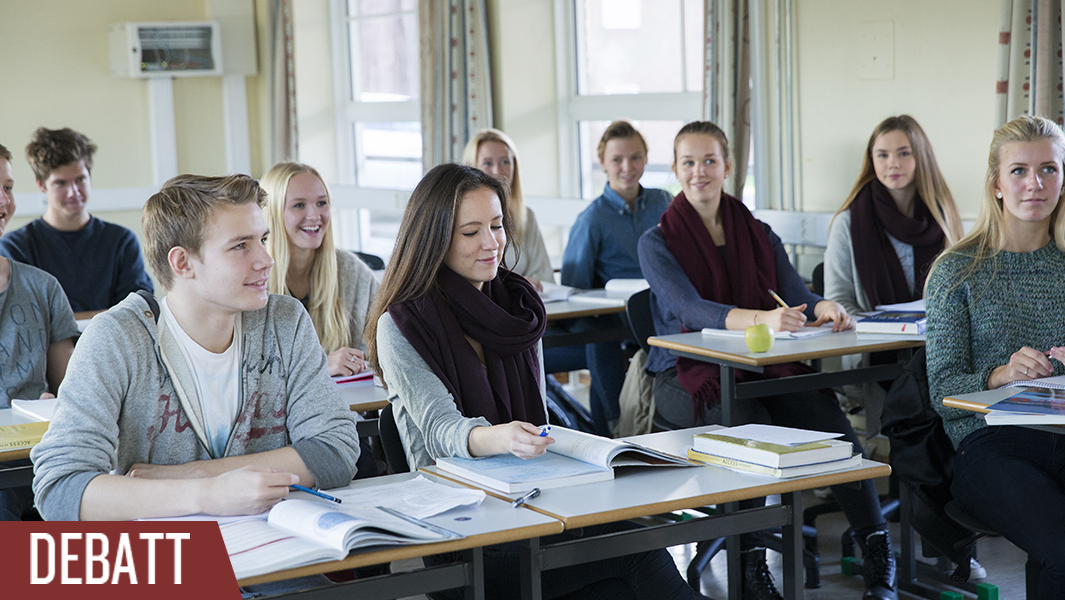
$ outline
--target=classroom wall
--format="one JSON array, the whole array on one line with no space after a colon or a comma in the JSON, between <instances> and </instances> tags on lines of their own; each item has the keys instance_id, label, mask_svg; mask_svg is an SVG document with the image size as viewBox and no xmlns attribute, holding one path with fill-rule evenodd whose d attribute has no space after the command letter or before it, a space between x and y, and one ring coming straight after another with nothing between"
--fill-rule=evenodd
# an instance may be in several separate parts
<instances>
[{"instance_id":1,"label":"classroom wall","mask_svg":"<svg viewBox=\"0 0 1065 600\"><path fill-rule=\"evenodd\" d=\"M43 194L38 195L32 172L22 155L33 131L40 126L52 128L71 127L89 136L98 145L93 172L93 189L153 186L146 80L113 78L110 73L108 31L110 24L133 21L207 20L207 0L170 0L163 2L136 0L35 0L31 2L8 0L0 2L0 54L4 59L3 99L0 103L0 141L12 151L16 193L31 193L29 202L22 196L20 209L8 229L13 230L36 217L26 215L26 209L44 207ZM213 175L226 174L221 77L191 77L174 79L174 99L179 171ZM263 165L263 130L265 76L247 77L252 170L260 174ZM129 227L141 238L140 209L103 212L102 217ZM256 0L258 35L262 39L264 0Z\"/></svg>"},{"instance_id":2,"label":"classroom wall","mask_svg":"<svg viewBox=\"0 0 1065 600\"><path fill-rule=\"evenodd\" d=\"M905 112L916 118L929 137L939 163L963 218L972 219L978 214L990 140L995 127L995 85L997 74L1001 0L901 0L879 3L848 0L806 0L796 2L802 174L802 210L835 212L855 181L870 132L884 117ZM887 78L870 69L867 59L877 52L874 31L890 22L893 32L893 70Z\"/></svg>"}]
</instances>

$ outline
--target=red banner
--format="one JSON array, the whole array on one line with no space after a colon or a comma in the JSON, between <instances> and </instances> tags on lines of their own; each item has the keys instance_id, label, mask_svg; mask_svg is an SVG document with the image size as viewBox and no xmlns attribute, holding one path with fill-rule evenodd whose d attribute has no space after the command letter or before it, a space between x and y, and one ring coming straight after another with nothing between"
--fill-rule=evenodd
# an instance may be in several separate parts
<instances>
[{"instance_id":1,"label":"red banner","mask_svg":"<svg viewBox=\"0 0 1065 600\"><path fill-rule=\"evenodd\" d=\"M151 598L155 600L186 600L198 598L241 598L217 522L160 522L0 522L0 575L4 597L43 600L75 598L110 600Z\"/></svg>"}]
</instances>

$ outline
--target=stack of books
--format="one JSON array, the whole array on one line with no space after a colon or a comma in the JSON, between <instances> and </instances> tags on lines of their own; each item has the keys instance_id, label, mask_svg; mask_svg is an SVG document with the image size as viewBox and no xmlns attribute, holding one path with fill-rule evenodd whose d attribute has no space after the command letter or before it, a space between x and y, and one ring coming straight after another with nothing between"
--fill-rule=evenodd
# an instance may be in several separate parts
<instances>
[{"instance_id":1,"label":"stack of books","mask_svg":"<svg viewBox=\"0 0 1065 600\"><path fill-rule=\"evenodd\" d=\"M926 330L926 312L883 311L878 313L870 313L856 321L855 329L859 333L918 335L924 334Z\"/></svg>"},{"instance_id":2,"label":"stack of books","mask_svg":"<svg viewBox=\"0 0 1065 600\"><path fill-rule=\"evenodd\" d=\"M715 465L742 472L762 474L784 479L825 473L860 466L862 458L860 454L854 454L852 443L835 439L839 434L760 425L747 425L694 435L693 447L688 450L689 459L702 463Z\"/></svg>"}]
</instances>

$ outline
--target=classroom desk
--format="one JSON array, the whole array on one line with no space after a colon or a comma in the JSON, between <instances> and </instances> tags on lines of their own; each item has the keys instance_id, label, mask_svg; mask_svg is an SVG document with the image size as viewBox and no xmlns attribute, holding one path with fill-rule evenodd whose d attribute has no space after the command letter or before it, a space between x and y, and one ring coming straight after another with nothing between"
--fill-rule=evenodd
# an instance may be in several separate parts
<instances>
[{"instance_id":1,"label":"classroom desk","mask_svg":"<svg viewBox=\"0 0 1065 600\"><path fill-rule=\"evenodd\" d=\"M802 340L777 340L769 351L760 354L750 351L742 337L730 338L711 336L696 332L651 337L648 341L650 345L666 348L674 355L712 363L720 365L722 420L723 425L734 425L731 412L737 400L775 395L785 393L836 387L843 385L895 379L900 374L911 349L924 346L924 336L903 336L858 334L853 331L845 331ZM832 372L819 372L800 376L741 383L736 383L734 369L762 372L768 365L882 351L899 351L899 362Z\"/></svg>"},{"instance_id":2,"label":"classroom desk","mask_svg":"<svg viewBox=\"0 0 1065 600\"><path fill-rule=\"evenodd\" d=\"M523 543L523 600L539 600L541 591L541 573L552 569L661 548L750 532L781 526L784 543L784 598L802 598L802 490L886 476L891 472L887 465L865 460L860 467L811 477L782 480L766 476L740 473L713 466L699 466L688 468L618 468L614 480L546 490L525 504L532 509L560 520L567 529L620 521L679 510L729 503L776 494L781 494L782 504L648 527L601 536L546 545L536 538ZM675 454L685 455L693 434L720 427L709 426L690 429L656 433L628 438L638 443ZM738 553L729 553L729 599L738 600L741 580ZM425 471L436 473L435 466Z\"/></svg>"},{"instance_id":3,"label":"classroom desk","mask_svg":"<svg viewBox=\"0 0 1065 600\"><path fill-rule=\"evenodd\" d=\"M602 289L581 292L579 295L588 298L595 298L594 302L585 302L569 299L563 301L545 303L547 323L576 318L621 314L625 312L625 302L629 294L619 294L609 293ZM619 325L602 328L595 328L584 331L545 335L543 339L543 348L548 348L604 342L620 342L632 337L631 330L626 326Z\"/></svg>"},{"instance_id":4,"label":"classroom desk","mask_svg":"<svg viewBox=\"0 0 1065 600\"><path fill-rule=\"evenodd\" d=\"M391 547L373 551L352 553L343 560L320 563L239 580L240 585L250 585L373 565L455 551L464 551L464 562L384 575L297 593L290 596L306 600L345 598L396 598L461 587L466 587L466 598L484 599L482 546L517 541L560 533L564 529L560 521L532 510L511 508L509 503L490 496L476 508L459 508L424 520L467 537L462 539L438 543ZM355 481L349 486L353 488L385 484L415 477L418 473L406 473ZM440 483L458 485L439 478Z\"/></svg>"}]
</instances>

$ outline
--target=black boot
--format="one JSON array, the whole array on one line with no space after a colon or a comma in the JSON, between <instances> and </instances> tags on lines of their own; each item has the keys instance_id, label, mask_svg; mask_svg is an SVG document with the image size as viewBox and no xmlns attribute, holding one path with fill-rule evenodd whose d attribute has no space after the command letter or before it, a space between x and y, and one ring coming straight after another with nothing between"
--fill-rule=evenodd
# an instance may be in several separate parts
<instances>
[{"instance_id":1,"label":"black boot","mask_svg":"<svg viewBox=\"0 0 1065 600\"><path fill-rule=\"evenodd\" d=\"M741 552L741 572L743 576L742 596L743 600L783 600L782 596L775 587L772 576L766 563L765 554L765 548L754 548Z\"/></svg>"},{"instance_id":2,"label":"black boot","mask_svg":"<svg viewBox=\"0 0 1065 600\"><path fill-rule=\"evenodd\" d=\"M864 536L855 534L862 553L862 571L866 589L863 600L897 600L896 564L889 535L887 530L876 530Z\"/></svg>"}]
</instances>

